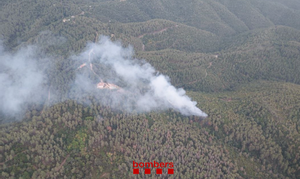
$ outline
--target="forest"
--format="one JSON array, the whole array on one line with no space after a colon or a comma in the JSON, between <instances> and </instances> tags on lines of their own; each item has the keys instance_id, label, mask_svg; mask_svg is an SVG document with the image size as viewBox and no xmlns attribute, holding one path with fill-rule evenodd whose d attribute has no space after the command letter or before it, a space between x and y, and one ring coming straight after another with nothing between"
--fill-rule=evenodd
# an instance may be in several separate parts
<instances>
[{"instance_id":1,"label":"forest","mask_svg":"<svg viewBox=\"0 0 300 179\"><path fill-rule=\"evenodd\" d=\"M1 93L0 118L0 178L92 178L252 178L300 178L300 5L298 0L229 0L155 0L151 1L135 0L68 0L1 0L0 7L0 93L8 91L9 85L18 80L21 76L14 77L6 68L5 60L8 53L17 55L29 46L34 46L36 63L28 61L33 55L24 55L25 63L34 64L39 69L43 69L41 89L45 89L45 93L36 91L21 104L22 112L7 115L5 108L11 104ZM105 73L112 77L115 73L95 59L90 59L94 54L88 50L87 59L81 59L83 52L93 43L97 44L103 36L127 49L132 48L133 57L136 63L148 63L152 65L156 74L164 74L176 88L183 88L192 101L197 101L197 107L207 113L208 117L181 114L177 109L155 110L143 112L128 109L127 103L121 103L117 109L112 99L102 97L108 94L123 96L125 90L120 92L96 89L90 90L78 89L74 87L79 75L85 77L87 82L100 83L99 74ZM133 174L132 161L145 162L154 161L174 162L174 174L170 176L165 168L162 175L156 175L153 167L151 174ZM122 90L128 84L121 78L116 78L114 82ZM142 80L137 91L143 93L149 89ZM11 83L4 83L3 77L13 78ZM124 97L138 97L133 93ZM34 102L31 98L39 98L38 102ZM105 79L103 83L113 82Z\"/></svg>"}]
</instances>

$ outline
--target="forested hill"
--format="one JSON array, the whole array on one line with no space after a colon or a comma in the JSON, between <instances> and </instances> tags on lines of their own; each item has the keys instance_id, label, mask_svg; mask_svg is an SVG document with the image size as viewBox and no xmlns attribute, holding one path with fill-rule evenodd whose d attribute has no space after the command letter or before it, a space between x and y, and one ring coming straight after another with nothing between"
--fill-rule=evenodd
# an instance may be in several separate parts
<instances>
[{"instance_id":1,"label":"forested hill","mask_svg":"<svg viewBox=\"0 0 300 179\"><path fill-rule=\"evenodd\" d=\"M25 47L32 45L37 48L37 67L43 69L42 88L46 89L38 103L34 103L29 99L34 99L39 92L28 97L30 102L22 103L23 113L8 116L1 108L12 103L2 100L0 107L0 178L158 178L153 169L151 175L133 175L132 161L145 162L155 161L164 162L174 162L174 178L300 178L300 20L300 3L296 0L115 0L0 0L0 41L4 44L0 48L0 60L10 54L14 54L18 57L28 56L18 53ZM108 99L102 98L101 94L110 94L108 90L84 90L93 87L86 85L81 89L74 88L78 75L85 76L84 82L100 83L99 73L114 75L109 69L90 57L94 55L90 50L86 59L77 56L79 60L74 60L74 56L86 50L88 42L97 42L102 35L124 46L132 45L136 62L148 61L156 70L155 74L166 74L176 88L184 88L199 108L208 114L207 118L192 116L185 116L171 109L141 113L125 110L126 105L120 103L124 108L116 109L106 103ZM0 92L10 89L8 85L18 82L22 75L3 82L1 78L15 76L6 67L7 63L0 62ZM15 63L17 71L32 64L27 62ZM136 89L142 92L148 89L143 80ZM119 89L126 83L121 78L114 81ZM171 178L165 172L161 178ZM19 96L15 93L8 93L12 96Z\"/></svg>"},{"instance_id":2,"label":"forested hill","mask_svg":"<svg viewBox=\"0 0 300 179\"><path fill-rule=\"evenodd\" d=\"M128 0L124 1L114 0L106 0L94 1L90 0L82 1L78 1L74 0L70 1L47 0L36 1L26 0L24 1L2 1L0 5L1 11L0 19L2 23L0 33L3 37L10 42L17 41L14 45L18 42L36 35L40 31L48 29L56 22L62 22L63 18L69 18L80 14L84 12L83 16L89 19L96 19L104 23L109 23L120 22L124 23L135 22L142 22L154 19L165 19L180 23L213 33L218 36L224 36L233 35L250 30L269 27L276 25L283 25L295 28L300 30L300 15L299 6L296 0L287 1L279 0L274 1L270 0L257 0L251 1L241 0L237 1L213 0L206 1L202 0L197 1L191 0L178 1L162 0L147 1L137 0Z\"/></svg>"}]
</instances>

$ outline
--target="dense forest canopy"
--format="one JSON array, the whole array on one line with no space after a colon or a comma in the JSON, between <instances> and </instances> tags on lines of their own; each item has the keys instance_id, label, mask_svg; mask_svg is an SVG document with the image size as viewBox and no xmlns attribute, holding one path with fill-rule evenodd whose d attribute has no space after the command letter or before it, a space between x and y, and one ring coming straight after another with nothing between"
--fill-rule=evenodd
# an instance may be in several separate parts
<instances>
[{"instance_id":1,"label":"dense forest canopy","mask_svg":"<svg viewBox=\"0 0 300 179\"><path fill-rule=\"evenodd\" d=\"M0 137L0 178L186 178L300 178L300 3L296 0L145 0L7 0L1 0L0 5ZM154 161L174 163L174 174L169 176L164 168L162 175L157 175L153 168L150 175L134 174L132 162L147 162ZM107 48L101 40L106 39L111 48ZM209 116L201 115L196 109L202 110ZM120 68L117 64L127 65L128 68ZM169 97L172 93L177 94L177 98Z\"/></svg>"}]
</instances>

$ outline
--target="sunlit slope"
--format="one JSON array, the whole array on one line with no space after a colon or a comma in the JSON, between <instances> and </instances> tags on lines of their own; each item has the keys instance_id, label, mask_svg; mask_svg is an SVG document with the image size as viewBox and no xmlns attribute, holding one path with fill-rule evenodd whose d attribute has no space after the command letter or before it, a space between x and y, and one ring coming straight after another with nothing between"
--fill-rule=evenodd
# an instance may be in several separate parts
<instances>
[{"instance_id":1,"label":"sunlit slope","mask_svg":"<svg viewBox=\"0 0 300 179\"><path fill-rule=\"evenodd\" d=\"M231 84L230 79L238 79L244 81L249 81L258 79L273 80L279 80L291 82L299 84L300 83L299 68L300 59L299 55L300 51L300 31L294 29L280 26L259 30L257 30L239 35L237 38L232 38L228 49L220 53L218 62L217 59L214 67L218 67L218 71L223 71L223 79L228 79L227 81Z\"/></svg>"},{"instance_id":2,"label":"sunlit slope","mask_svg":"<svg viewBox=\"0 0 300 179\"><path fill-rule=\"evenodd\" d=\"M290 41L294 41L299 42L300 40L300 30L299 30L285 26L274 26L274 27L259 29L250 31L243 33L242 33L233 37L227 38L223 44L222 50L223 49L228 51L231 50L236 50L249 48L249 50L253 50L253 48L259 44L264 45L272 45L275 43L282 43Z\"/></svg>"},{"instance_id":3,"label":"sunlit slope","mask_svg":"<svg viewBox=\"0 0 300 179\"><path fill-rule=\"evenodd\" d=\"M148 60L163 73L168 74L174 83L191 90L214 91L218 91L232 89L241 84L261 79L276 81L286 81L300 84L299 68L300 62L299 56L300 50L300 31L287 27L279 26L265 29L247 32L233 38L229 41L223 44L225 50L219 52L208 54L191 53L187 54L178 51L168 50L148 52L138 52L140 56Z\"/></svg>"},{"instance_id":4,"label":"sunlit slope","mask_svg":"<svg viewBox=\"0 0 300 179\"><path fill-rule=\"evenodd\" d=\"M22 39L28 43L34 43L49 49L48 50L56 53L63 54L69 53L71 51L79 51L85 46L87 41L97 41L100 36L103 35L110 36L112 40L121 40L124 45L132 45L136 51L149 51L167 49L176 49L191 52L209 52L219 50L219 42L220 38L213 33L182 24L171 21L159 19L155 19L144 22L128 23L104 23L96 19L83 16L84 15L77 15L70 19L66 18L52 23L45 27L38 27L22 34ZM55 38L61 38L61 41L55 41ZM6 41L12 45L15 43ZM61 46L57 48L60 44Z\"/></svg>"},{"instance_id":5,"label":"sunlit slope","mask_svg":"<svg viewBox=\"0 0 300 179\"><path fill-rule=\"evenodd\" d=\"M184 51L201 52L207 52L214 51L218 50L218 41L220 38L214 34L210 32L198 29L194 27L189 26L171 21L159 19L155 19L149 21L137 23L131 23L114 25L110 25L111 29L111 33L113 33L115 39L129 39L125 37L131 36L129 43L134 45L137 50L146 51L150 51L166 49L175 49ZM139 41L139 45L134 43Z\"/></svg>"},{"instance_id":6,"label":"sunlit slope","mask_svg":"<svg viewBox=\"0 0 300 179\"><path fill-rule=\"evenodd\" d=\"M148 52L137 52L137 57L146 59L160 72L169 76L172 83L179 87L185 87L194 86L190 88L195 90L195 85L200 85L196 88L201 91L205 91L206 88L213 89L220 89L220 84L219 86L220 78L213 74L212 75L207 73L211 67L214 60L216 60L216 56L211 54L195 53L189 53L181 51L170 49L165 50Z\"/></svg>"}]
</instances>

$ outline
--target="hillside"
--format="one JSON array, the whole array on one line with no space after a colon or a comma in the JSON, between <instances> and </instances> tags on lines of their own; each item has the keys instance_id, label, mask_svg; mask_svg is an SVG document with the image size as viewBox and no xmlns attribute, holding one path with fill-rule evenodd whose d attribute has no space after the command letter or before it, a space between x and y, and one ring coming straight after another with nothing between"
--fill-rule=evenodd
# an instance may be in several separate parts
<instances>
[{"instance_id":1,"label":"hillside","mask_svg":"<svg viewBox=\"0 0 300 179\"><path fill-rule=\"evenodd\" d=\"M103 0L95 2L93 1L87 1L83 2L74 0L66 2L54 0L48 1L40 1L34 4L29 0L20 2L16 1L4 1L0 4L1 12L0 18L3 23L0 29L0 34L7 40L10 45L15 45L20 41L26 40L30 37L37 35L40 31L48 29L50 24L61 22L65 18L70 18L73 16L81 15L89 18L96 19L104 23L108 23L121 22L125 23L134 22L142 22L154 19L164 19L191 26L210 32L220 37L237 34L245 31L259 28L270 27L274 25L283 25L295 28L300 29L300 25L298 20L300 16L299 7L295 1L289 1L287 4L286 1L278 0L278 2L257 0L249 2L245 0L239 1L230 1L215 0L205 1L201 0L196 2L191 0L179 1L160 0L150 1L129 0L125 1L113 1Z\"/></svg>"},{"instance_id":2,"label":"hillside","mask_svg":"<svg viewBox=\"0 0 300 179\"><path fill-rule=\"evenodd\" d=\"M231 38L224 44L224 50L215 53L209 54L190 53L186 54L179 51L167 50L148 52L139 52L137 56L147 59L158 69L162 72L170 76L174 84L193 90L210 91L218 91L234 89L237 86L248 82L262 79L264 80L285 81L300 84L299 67L299 53L300 31L281 26L264 29L250 31Z\"/></svg>"},{"instance_id":3,"label":"hillside","mask_svg":"<svg viewBox=\"0 0 300 179\"><path fill-rule=\"evenodd\" d=\"M263 81L238 88L235 92L231 92L210 94L191 92L192 97L202 102L201 107L211 114L208 118L202 121L194 117L187 118L171 111L163 113L153 113L137 115L115 112L108 108L97 103L93 104L89 107L70 101L50 107L41 113L31 112L27 113L25 117L33 121L1 127L2 149L2 177L8 177L10 172L17 177L21 176L25 178L34 177L60 177L64 176L91 177L101 176L105 178L119 177L126 178L132 176L132 160L139 161L147 161L165 159L171 160L177 165L174 177L180 177L187 176L196 178L209 177L244 177L275 178L287 175L293 177L297 176L300 143L299 138L299 86L286 83L273 83ZM170 154L170 146L174 152Z\"/></svg>"}]
</instances>

